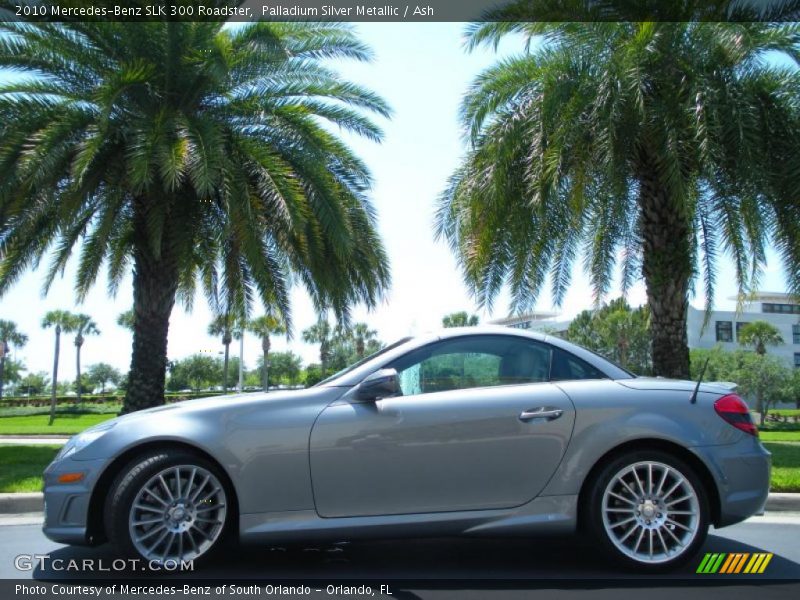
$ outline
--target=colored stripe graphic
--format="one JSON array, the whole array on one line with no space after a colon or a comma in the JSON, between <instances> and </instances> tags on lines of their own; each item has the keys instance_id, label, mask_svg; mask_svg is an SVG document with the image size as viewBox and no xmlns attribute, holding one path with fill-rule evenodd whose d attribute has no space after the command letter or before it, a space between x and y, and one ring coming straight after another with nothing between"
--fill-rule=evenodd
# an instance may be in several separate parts
<instances>
[{"instance_id":1,"label":"colored stripe graphic","mask_svg":"<svg viewBox=\"0 0 800 600\"><path fill-rule=\"evenodd\" d=\"M737 574L741 573L754 574L760 574L765 572L767 566L773 557L773 553L706 553L695 573L706 574Z\"/></svg>"}]
</instances>

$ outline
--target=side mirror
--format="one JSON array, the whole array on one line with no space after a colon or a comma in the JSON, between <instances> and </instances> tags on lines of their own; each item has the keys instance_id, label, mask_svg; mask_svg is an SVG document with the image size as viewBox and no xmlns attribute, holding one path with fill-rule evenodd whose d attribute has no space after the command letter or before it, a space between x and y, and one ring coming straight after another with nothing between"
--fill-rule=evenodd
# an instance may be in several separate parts
<instances>
[{"instance_id":1,"label":"side mirror","mask_svg":"<svg viewBox=\"0 0 800 600\"><path fill-rule=\"evenodd\" d=\"M399 382L397 373L395 369L387 368L376 371L368 376L360 383L356 396L358 400L367 401L375 401L387 397L394 396L399 390Z\"/></svg>"}]
</instances>

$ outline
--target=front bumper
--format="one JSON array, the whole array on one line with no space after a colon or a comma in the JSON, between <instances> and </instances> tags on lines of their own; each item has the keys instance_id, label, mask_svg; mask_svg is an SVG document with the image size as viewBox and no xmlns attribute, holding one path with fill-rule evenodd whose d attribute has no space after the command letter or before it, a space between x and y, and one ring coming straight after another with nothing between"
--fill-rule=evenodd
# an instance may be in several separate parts
<instances>
[{"instance_id":1,"label":"front bumper","mask_svg":"<svg viewBox=\"0 0 800 600\"><path fill-rule=\"evenodd\" d=\"M94 460L74 460L69 457L49 464L44 473L44 519L43 532L51 541L73 545L91 545L94 541L89 530L89 515L91 494L98 479L108 462L106 459ZM80 482L65 484L57 482L61 474L83 472L83 477Z\"/></svg>"},{"instance_id":2,"label":"front bumper","mask_svg":"<svg viewBox=\"0 0 800 600\"><path fill-rule=\"evenodd\" d=\"M721 446L709 446L692 448L709 468L716 482L719 495L719 512L714 526L722 527L742 521L754 515L763 514L769 491L771 464L771 455L756 438L747 434L742 434L742 438L737 443Z\"/></svg>"}]
</instances>

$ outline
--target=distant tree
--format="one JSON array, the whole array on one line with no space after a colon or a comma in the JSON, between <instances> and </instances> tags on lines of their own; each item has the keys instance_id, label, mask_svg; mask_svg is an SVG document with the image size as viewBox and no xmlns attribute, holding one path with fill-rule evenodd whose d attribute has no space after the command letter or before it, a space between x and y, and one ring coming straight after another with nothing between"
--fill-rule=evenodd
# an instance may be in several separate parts
<instances>
[{"instance_id":1,"label":"distant tree","mask_svg":"<svg viewBox=\"0 0 800 600\"><path fill-rule=\"evenodd\" d=\"M784 341L779 331L775 326L764 320L756 320L741 327L737 335L737 338L740 345L753 347L757 354L762 355L767 353L766 346L773 346L782 345Z\"/></svg>"},{"instance_id":2,"label":"distant tree","mask_svg":"<svg viewBox=\"0 0 800 600\"><path fill-rule=\"evenodd\" d=\"M82 401L82 395L83 385L78 383L83 381L81 375L81 351L87 335L99 335L100 331L95 323L88 314L76 314L72 316L71 330L75 333L74 344L76 348L76 379L75 390L77 394L77 399L79 403Z\"/></svg>"},{"instance_id":3,"label":"distant tree","mask_svg":"<svg viewBox=\"0 0 800 600\"><path fill-rule=\"evenodd\" d=\"M101 387L101 394L105 394L107 384L111 383L116 386L122 378L121 372L108 363L94 363L88 367L86 375L88 379L93 385Z\"/></svg>"},{"instance_id":4,"label":"distant tree","mask_svg":"<svg viewBox=\"0 0 800 600\"><path fill-rule=\"evenodd\" d=\"M477 315L470 315L465 311L459 311L461 312L456 312L446 315L442 319L442 324L444 328L462 327L477 326L479 323L479 319Z\"/></svg>"},{"instance_id":5,"label":"distant tree","mask_svg":"<svg viewBox=\"0 0 800 600\"><path fill-rule=\"evenodd\" d=\"M94 387L94 383L90 379L87 374L84 373L80 379L80 385L78 384L78 380L73 381L71 388L76 393L78 402L82 402L81 398L83 394L87 394L92 393Z\"/></svg>"},{"instance_id":6,"label":"distant tree","mask_svg":"<svg viewBox=\"0 0 800 600\"><path fill-rule=\"evenodd\" d=\"M224 347L223 374L223 390L227 392L229 385L229 367L230 359L229 355L230 345L234 338L234 331L236 327L234 316L228 311L214 317L208 328L209 335L219 337Z\"/></svg>"},{"instance_id":7,"label":"distant tree","mask_svg":"<svg viewBox=\"0 0 800 600\"><path fill-rule=\"evenodd\" d=\"M66 333L71 332L74 321L73 316L70 312L62 310L57 310L53 311L48 311L42 321L42 328L54 328L55 334L54 361L53 366L50 414L48 425L52 425L55 418L57 395L59 383L57 378L58 374L58 366L60 354L60 339L62 332Z\"/></svg>"},{"instance_id":8,"label":"distant tree","mask_svg":"<svg viewBox=\"0 0 800 600\"><path fill-rule=\"evenodd\" d=\"M133 309L130 309L119 314L116 321L119 326L124 328L132 332L134 328L134 322L135 318Z\"/></svg>"},{"instance_id":9,"label":"distant tree","mask_svg":"<svg viewBox=\"0 0 800 600\"><path fill-rule=\"evenodd\" d=\"M18 386L18 390L30 396L42 394L50 384L49 376L45 371L40 371L35 373L29 373L21 379Z\"/></svg>"},{"instance_id":10,"label":"distant tree","mask_svg":"<svg viewBox=\"0 0 800 600\"><path fill-rule=\"evenodd\" d=\"M366 323L357 323L349 330L354 341L356 357L359 361L364 357L367 344L375 339L377 335L377 331L370 329Z\"/></svg>"},{"instance_id":11,"label":"distant tree","mask_svg":"<svg viewBox=\"0 0 800 600\"><path fill-rule=\"evenodd\" d=\"M588 348L639 374L650 374L652 367L650 344L650 316L647 307L632 309L624 299L618 298L594 311L582 311L571 323L566 333L566 338L570 341Z\"/></svg>"},{"instance_id":12,"label":"distant tree","mask_svg":"<svg viewBox=\"0 0 800 600\"><path fill-rule=\"evenodd\" d=\"M736 380L742 393L756 397L756 410L760 415L760 424L763 426L771 406L780 399L785 392L786 386L790 383L791 373L780 358L772 356L752 352L743 354L741 364L736 375Z\"/></svg>"},{"instance_id":13,"label":"distant tree","mask_svg":"<svg viewBox=\"0 0 800 600\"><path fill-rule=\"evenodd\" d=\"M169 366L169 377L167 383L167 388L172 391L178 391L189 388L196 391L218 385L222 378L222 361L217 358L203 354L196 354L183 359L171 362Z\"/></svg>"},{"instance_id":14,"label":"distant tree","mask_svg":"<svg viewBox=\"0 0 800 600\"><path fill-rule=\"evenodd\" d=\"M287 330L286 324L279 316L268 314L251 320L247 322L247 330L257 336L261 340L262 352L262 359L261 363L262 373L262 383L263 391L267 391L269 384L269 352L271 348L271 343L270 336L286 334Z\"/></svg>"},{"instance_id":15,"label":"distant tree","mask_svg":"<svg viewBox=\"0 0 800 600\"><path fill-rule=\"evenodd\" d=\"M737 372L740 367L742 352L732 352L724 349L721 345L717 344L714 348L710 349L695 348L690 351L690 362L691 366L690 375L691 379L696 380L700 377L700 372L707 363L703 377L705 381L731 382L735 383L738 376Z\"/></svg>"},{"instance_id":16,"label":"distant tree","mask_svg":"<svg viewBox=\"0 0 800 600\"><path fill-rule=\"evenodd\" d=\"M6 360L12 346L21 347L27 344L28 336L18 330L15 322L0 319L0 400L3 396L3 387L7 377L5 374Z\"/></svg>"},{"instance_id":17,"label":"distant tree","mask_svg":"<svg viewBox=\"0 0 800 600\"><path fill-rule=\"evenodd\" d=\"M325 378L325 373L320 364L312 363L307 366L303 374L303 382L306 387L310 387L321 381Z\"/></svg>"},{"instance_id":18,"label":"distant tree","mask_svg":"<svg viewBox=\"0 0 800 600\"><path fill-rule=\"evenodd\" d=\"M326 373L329 367L331 344L334 332L327 319L320 318L315 324L302 332L302 340L307 343L312 344L319 344L320 367L322 372Z\"/></svg>"},{"instance_id":19,"label":"distant tree","mask_svg":"<svg viewBox=\"0 0 800 600\"><path fill-rule=\"evenodd\" d=\"M22 374L26 369L25 364L21 361L9 358L6 359L4 376L7 384L9 384L9 388L16 396L16 384L18 384L22 378Z\"/></svg>"},{"instance_id":20,"label":"distant tree","mask_svg":"<svg viewBox=\"0 0 800 600\"><path fill-rule=\"evenodd\" d=\"M272 352L269 356L269 369L270 377L273 383L281 383L291 385L295 385L299 381L302 368L302 358L290 351L286 352ZM263 357L259 357L258 366L263 373Z\"/></svg>"}]
</instances>

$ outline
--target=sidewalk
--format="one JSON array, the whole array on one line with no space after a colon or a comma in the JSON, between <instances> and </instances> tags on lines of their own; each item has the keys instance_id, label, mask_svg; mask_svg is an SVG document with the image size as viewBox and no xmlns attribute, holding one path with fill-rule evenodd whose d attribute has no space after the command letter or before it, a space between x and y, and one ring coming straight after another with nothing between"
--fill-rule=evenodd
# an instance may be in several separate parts
<instances>
[{"instance_id":1,"label":"sidewalk","mask_svg":"<svg viewBox=\"0 0 800 600\"><path fill-rule=\"evenodd\" d=\"M70 436L59 435L47 436L43 435L29 436L12 436L0 435L0 445L6 444L13 445L43 445L47 444L54 445L64 445L68 440Z\"/></svg>"}]
</instances>

